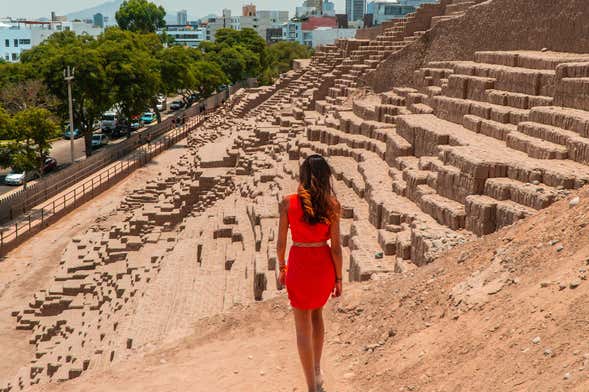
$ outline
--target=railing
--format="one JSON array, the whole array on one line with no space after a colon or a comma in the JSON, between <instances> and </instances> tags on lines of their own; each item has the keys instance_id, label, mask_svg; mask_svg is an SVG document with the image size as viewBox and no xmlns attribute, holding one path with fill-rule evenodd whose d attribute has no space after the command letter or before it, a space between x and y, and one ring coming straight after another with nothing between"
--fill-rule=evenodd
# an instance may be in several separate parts
<instances>
[{"instance_id":1,"label":"railing","mask_svg":"<svg viewBox=\"0 0 589 392\"><path fill-rule=\"evenodd\" d=\"M199 114L202 108L210 110L219 106L232 94L241 88L255 86L255 78L234 84L227 90L214 95L164 120L160 123L152 126L140 133L135 134L123 142L98 152L84 160L75 163L57 173L49 175L23 189L0 198L0 223L11 221L43 202L60 193L75 184L125 156L145 143L147 138L154 139L167 132L174 127L173 121L177 116L191 117Z\"/></svg>"},{"instance_id":2,"label":"railing","mask_svg":"<svg viewBox=\"0 0 589 392\"><path fill-rule=\"evenodd\" d=\"M245 81L209 98L179 113L174 118L183 118L184 122L180 125L177 121L174 125L170 118L127 140L103 158L94 160L88 164L75 166L80 172L55 181L55 177L47 178L53 182L40 192L32 193L26 201L22 201L24 212L30 211L26 216L24 214L8 226L0 229L0 256L4 255L24 241L51 224L73 209L104 191L138 168L143 166L157 155L175 144L203 122L208 114L223 103L228 97L240 88L253 85L252 81ZM28 189L10 196L9 200L13 200L14 195L25 196ZM52 197L54 198L42 206L35 207ZM66 190L80 181L83 181L72 189ZM125 160L116 161L125 155ZM134 154L128 155L132 150L136 150ZM58 194L64 192L63 196Z\"/></svg>"}]
</instances>

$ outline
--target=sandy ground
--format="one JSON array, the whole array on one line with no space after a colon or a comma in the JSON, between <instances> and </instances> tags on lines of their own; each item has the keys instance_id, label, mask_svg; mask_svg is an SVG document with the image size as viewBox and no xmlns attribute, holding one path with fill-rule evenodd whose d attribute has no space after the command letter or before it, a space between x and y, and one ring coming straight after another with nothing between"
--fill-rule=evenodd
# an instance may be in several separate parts
<instances>
[{"instance_id":1,"label":"sandy ground","mask_svg":"<svg viewBox=\"0 0 589 392\"><path fill-rule=\"evenodd\" d=\"M52 391L159 391L187 391L202 392L215 390L222 391L306 391L303 375L299 365L294 334L294 324L286 301L284 297L264 303L259 303L246 307L241 307L230 313L205 320L194 325L194 334L182 340L164 343L162 348L146 353L140 353L131 360L105 372L89 372L81 378L61 385L49 385L33 390ZM325 360L326 391L354 391L347 386L339 366L332 361ZM325 357L329 358L332 354L333 345L328 342Z\"/></svg>"}]
</instances>

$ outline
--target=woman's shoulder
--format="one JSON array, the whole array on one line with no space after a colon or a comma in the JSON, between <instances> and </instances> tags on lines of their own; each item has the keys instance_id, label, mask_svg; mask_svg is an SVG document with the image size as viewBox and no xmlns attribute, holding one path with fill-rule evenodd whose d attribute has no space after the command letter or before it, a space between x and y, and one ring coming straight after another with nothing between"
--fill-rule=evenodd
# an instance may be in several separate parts
<instances>
[{"instance_id":1,"label":"woman's shoulder","mask_svg":"<svg viewBox=\"0 0 589 392\"><path fill-rule=\"evenodd\" d=\"M280 210L288 210L289 207L292 200L296 198L297 194L290 194L282 197L279 202L279 206Z\"/></svg>"}]
</instances>

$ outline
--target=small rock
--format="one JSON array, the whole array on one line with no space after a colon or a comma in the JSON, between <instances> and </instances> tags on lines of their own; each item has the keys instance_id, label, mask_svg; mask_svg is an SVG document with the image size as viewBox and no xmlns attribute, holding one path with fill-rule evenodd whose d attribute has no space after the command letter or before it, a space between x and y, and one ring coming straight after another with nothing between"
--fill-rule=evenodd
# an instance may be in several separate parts
<instances>
[{"instance_id":1,"label":"small rock","mask_svg":"<svg viewBox=\"0 0 589 392\"><path fill-rule=\"evenodd\" d=\"M572 377L570 373L567 372L564 376L563 378L566 380L572 379L570 378Z\"/></svg>"},{"instance_id":2,"label":"small rock","mask_svg":"<svg viewBox=\"0 0 589 392\"><path fill-rule=\"evenodd\" d=\"M264 370L260 370L260 375L262 376L266 375L265 374Z\"/></svg>"},{"instance_id":3,"label":"small rock","mask_svg":"<svg viewBox=\"0 0 589 392\"><path fill-rule=\"evenodd\" d=\"M390 330L389 328L388 335L389 337L393 337L397 334L396 333L395 329L391 328Z\"/></svg>"},{"instance_id":4,"label":"small rock","mask_svg":"<svg viewBox=\"0 0 589 392\"><path fill-rule=\"evenodd\" d=\"M350 372L343 374L344 379L351 379L355 377L355 373L351 372Z\"/></svg>"},{"instance_id":5,"label":"small rock","mask_svg":"<svg viewBox=\"0 0 589 392\"><path fill-rule=\"evenodd\" d=\"M553 357L554 355L553 356L553 351L550 349L548 348L544 350L544 355L549 357Z\"/></svg>"},{"instance_id":6,"label":"small rock","mask_svg":"<svg viewBox=\"0 0 589 392\"><path fill-rule=\"evenodd\" d=\"M249 360L253 359L253 356L252 355L248 355L248 359L251 359Z\"/></svg>"},{"instance_id":7,"label":"small rock","mask_svg":"<svg viewBox=\"0 0 589 392\"><path fill-rule=\"evenodd\" d=\"M571 208L579 204L580 200L581 199L577 196L575 197L569 201L569 207Z\"/></svg>"},{"instance_id":8,"label":"small rock","mask_svg":"<svg viewBox=\"0 0 589 392\"><path fill-rule=\"evenodd\" d=\"M536 336L536 337L532 339L532 343L537 344L539 344L541 342L541 338L538 336Z\"/></svg>"},{"instance_id":9,"label":"small rock","mask_svg":"<svg viewBox=\"0 0 589 392\"><path fill-rule=\"evenodd\" d=\"M160 359L160 364L164 364L168 362L164 359Z\"/></svg>"},{"instance_id":10,"label":"small rock","mask_svg":"<svg viewBox=\"0 0 589 392\"><path fill-rule=\"evenodd\" d=\"M580 279L576 279L571 282L570 282L569 286L571 289L575 289L576 288L581 284L581 280Z\"/></svg>"},{"instance_id":11,"label":"small rock","mask_svg":"<svg viewBox=\"0 0 589 392\"><path fill-rule=\"evenodd\" d=\"M375 259L382 259L384 256L383 252L381 251L377 252L376 251L374 255Z\"/></svg>"},{"instance_id":12,"label":"small rock","mask_svg":"<svg viewBox=\"0 0 589 392\"><path fill-rule=\"evenodd\" d=\"M543 48L542 47L541 52L547 52L548 50L548 48Z\"/></svg>"},{"instance_id":13,"label":"small rock","mask_svg":"<svg viewBox=\"0 0 589 392\"><path fill-rule=\"evenodd\" d=\"M566 284L562 283L559 283L559 290L563 290L566 289L567 285L566 287Z\"/></svg>"},{"instance_id":14,"label":"small rock","mask_svg":"<svg viewBox=\"0 0 589 392\"><path fill-rule=\"evenodd\" d=\"M549 282L544 281L540 283L540 287L543 288L549 287L551 283Z\"/></svg>"},{"instance_id":15,"label":"small rock","mask_svg":"<svg viewBox=\"0 0 589 392\"><path fill-rule=\"evenodd\" d=\"M561 244L562 245L559 245L556 249L557 252L561 252L564 248L565 247Z\"/></svg>"},{"instance_id":16,"label":"small rock","mask_svg":"<svg viewBox=\"0 0 589 392\"><path fill-rule=\"evenodd\" d=\"M538 185L541 183L537 180L534 180L533 179L532 184L537 186Z\"/></svg>"}]
</instances>

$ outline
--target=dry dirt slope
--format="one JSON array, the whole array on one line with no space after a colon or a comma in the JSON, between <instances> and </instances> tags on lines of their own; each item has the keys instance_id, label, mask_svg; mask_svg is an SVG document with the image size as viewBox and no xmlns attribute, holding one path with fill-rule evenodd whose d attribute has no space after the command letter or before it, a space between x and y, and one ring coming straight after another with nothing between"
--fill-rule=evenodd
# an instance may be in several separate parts
<instances>
[{"instance_id":1,"label":"dry dirt slope","mask_svg":"<svg viewBox=\"0 0 589 392\"><path fill-rule=\"evenodd\" d=\"M587 187L579 192L580 203L571 207L569 199L560 202L532 217L494 234L454 249L432 264L407 274L386 276L361 284L349 285L342 300L330 302L326 313L329 323L326 358L327 392L356 391L589 391L589 283L585 279L589 265L589 191ZM107 372L87 374L67 384L44 386L45 391L302 391L302 378L296 360L291 322L285 299L280 298L202 321L194 327L194 335L182 341L168 342L148 353L143 353Z\"/></svg>"}]
</instances>

